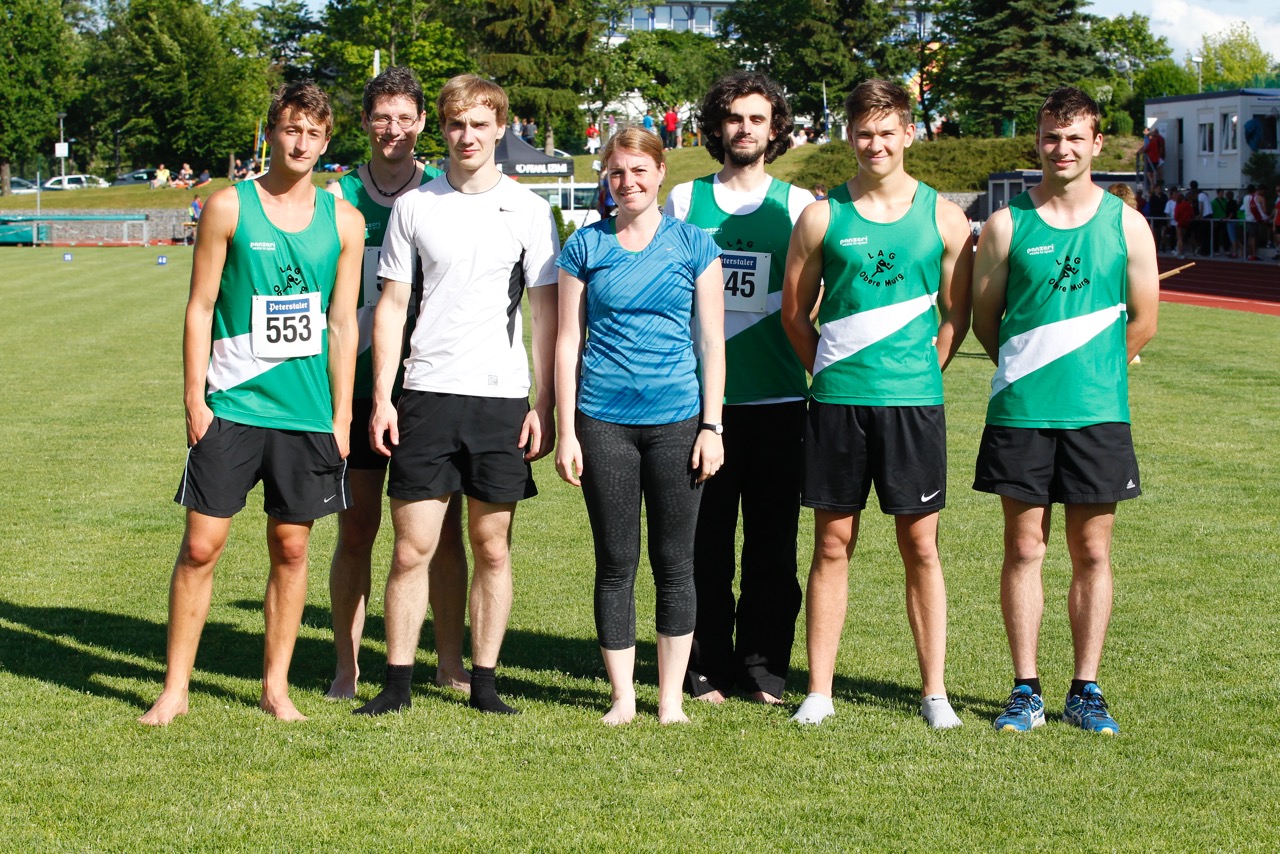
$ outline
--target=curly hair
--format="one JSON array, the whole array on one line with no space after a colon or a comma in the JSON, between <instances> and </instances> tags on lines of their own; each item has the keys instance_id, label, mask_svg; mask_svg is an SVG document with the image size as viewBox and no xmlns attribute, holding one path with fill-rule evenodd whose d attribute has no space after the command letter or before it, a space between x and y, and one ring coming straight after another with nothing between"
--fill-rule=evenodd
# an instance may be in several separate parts
<instances>
[{"instance_id":1,"label":"curly hair","mask_svg":"<svg viewBox=\"0 0 1280 854\"><path fill-rule=\"evenodd\" d=\"M271 131L292 112L300 113L325 128L326 138L331 134L333 126L333 113L328 96L311 79L283 84L273 94L267 116L267 132Z\"/></svg>"},{"instance_id":2,"label":"curly hair","mask_svg":"<svg viewBox=\"0 0 1280 854\"><path fill-rule=\"evenodd\" d=\"M405 66L392 66L370 80L363 89L362 108L366 116L372 115L376 102L380 99L387 98L406 97L413 101L418 115L423 114L425 107L425 98L423 90L413 71Z\"/></svg>"},{"instance_id":3,"label":"curly hair","mask_svg":"<svg viewBox=\"0 0 1280 854\"><path fill-rule=\"evenodd\" d=\"M770 163L787 151L790 145L790 135L794 127L791 110L781 86L774 80L760 73L739 71L728 75L717 81L706 94L698 110L698 123L706 130L705 149L716 161L723 164L726 156L721 130L722 124L728 116L731 103L737 99L754 94L764 96L771 104L771 129L774 135L765 152L765 162Z\"/></svg>"}]
</instances>

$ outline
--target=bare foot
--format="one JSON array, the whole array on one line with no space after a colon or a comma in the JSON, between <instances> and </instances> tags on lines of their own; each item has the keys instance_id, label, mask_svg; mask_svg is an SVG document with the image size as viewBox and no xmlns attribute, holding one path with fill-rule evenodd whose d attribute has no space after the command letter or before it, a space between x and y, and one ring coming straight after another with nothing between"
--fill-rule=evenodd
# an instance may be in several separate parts
<instances>
[{"instance_id":1,"label":"bare foot","mask_svg":"<svg viewBox=\"0 0 1280 854\"><path fill-rule=\"evenodd\" d=\"M188 696L186 691L172 692L164 691L145 714L139 718L139 723L149 726L161 726L169 724L173 719L188 712Z\"/></svg>"},{"instance_id":2,"label":"bare foot","mask_svg":"<svg viewBox=\"0 0 1280 854\"><path fill-rule=\"evenodd\" d=\"M358 674L344 674L339 672L334 678L329 689L325 695L328 700L342 700L353 699L356 695L358 679Z\"/></svg>"},{"instance_id":3,"label":"bare foot","mask_svg":"<svg viewBox=\"0 0 1280 854\"><path fill-rule=\"evenodd\" d=\"M277 699L270 699L264 694L259 703L259 708L281 721L290 722L306 721L307 717L299 712L287 695Z\"/></svg>"},{"instance_id":4,"label":"bare foot","mask_svg":"<svg viewBox=\"0 0 1280 854\"><path fill-rule=\"evenodd\" d=\"M609 712L602 718L602 723L611 726L616 726L632 722L636 715L635 698L633 694L628 698L618 699L614 701Z\"/></svg>"},{"instance_id":5,"label":"bare foot","mask_svg":"<svg viewBox=\"0 0 1280 854\"><path fill-rule=\"evenodd\" d=\"M456 671L438 668L435 677L435 684L440 687L455 691L467 696L471 694L471 673L460 666Z\"/></svg>"},{"instance_id":6,"label":"bare foot","mask_svg":"<svg viewBox=\"0 0 1280 854\"><path fill-rule=\"evenodd\" d=\"M717 705L723 704L726 700L725 694L718 690L711 691L694 697L695 700L712 704Z\"/></svg>"},{"instance_id":7,"label":"bare foot","mask_svg":"<svg viewBox=\"0 0 1280 854\"><path fill-rule=\"evenodd\" d=\"M762 690L748 694L747 699L752 702L770 705L782 705L782 699Z\"/></svg>"},{"instance_id":8,"label":"bare foot","mask_svg":"<svg viewBox=\"0 0 1280 854\"><path fill-rule=\"evenodd\" d=\"M688 723L689 719L684 712L681 704L677 704L669 708L663 706L660 702L658 716L660 724L664 725L680 723Z\"/></svg>"}]
</instances>

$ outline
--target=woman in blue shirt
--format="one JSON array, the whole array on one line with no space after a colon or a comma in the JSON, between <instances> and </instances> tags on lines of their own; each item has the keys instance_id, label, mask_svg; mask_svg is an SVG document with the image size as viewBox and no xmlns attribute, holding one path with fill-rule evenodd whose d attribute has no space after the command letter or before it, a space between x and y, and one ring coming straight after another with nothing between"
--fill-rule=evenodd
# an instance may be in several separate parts
<instances>
[{"instance_id":1,"label":"woman in blue shirt","mask_svg":"<svg viewBox=\"0 0 1280 854\"><path fill-rule=\"evenodd\" d=\"M642 495L647 511L650 561L655 576L660 723L688 721L682 710L682 683L691 647L696 605L693 581L693 544L701 484L723 465L721 414L724 381L723 288L718 246L703 230L661 214L656 198L666 170L662 146L656 135L630 128L611 137L601 154L618 215L579 230L568 240L559 260L559 331L556 350L556 387L560 440L555 463L562 479L583 489L596 552L595 613L597 632L612 690L612 705L603 722L613 725L630 722L635 717L635 620L634 583L640 556L640 507ZM691 335L691 319L696 320L697 336Z\"/></svg>"}]
</instances>

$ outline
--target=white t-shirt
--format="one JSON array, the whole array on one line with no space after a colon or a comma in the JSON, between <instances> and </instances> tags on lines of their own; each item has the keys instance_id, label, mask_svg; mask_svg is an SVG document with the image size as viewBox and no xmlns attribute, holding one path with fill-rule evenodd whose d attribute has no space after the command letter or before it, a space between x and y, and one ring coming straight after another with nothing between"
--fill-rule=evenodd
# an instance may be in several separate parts
<instances>
[{"instance_id":1,"label":"white t-shirt","mask_svg":"<svg viewBox=\"0 0 1280 854\"><path fill-rule=\"evenodd\" d=\"M388 223L378 270L379 277L396 282L412 282L414 253L422 259L422 290L403 385L410 390L501 398L527 398L530 386L528 358L524 346L520 303L524 288L555 284L559 242L548 202L511 179L504 178L485 193L467 194L454 190L445 174L396 200Z\"/></svg>"},{"instance_id":2,"label":"white t-shirt","mask_svg":"<svg viewBox=\"0 0 1280 854\"><path fill-rule=\"evenodd\" d=\"M765 181L752 191L736 192L724 186L717 175L713 179L713 190L716 203L723 211L732 215L747 215L753 213L764 202L772 181ZM663 209L664 213L682 221L687 221L693 190L693 182L686 182L673 187L669 194ZM816 200L810 191L791 185L788 197L789 213L794 224L805 207Z\"/></svg>"},{"instance_id":3,"label":"white t-shirt","mask_svg":"<svg viewBox=\"0 0 1280 854\"><path fill-rule=\"evenodd\" d=\"M1198 196L1197 203L1198 203L1200 216L1207 219L1212 217L1212 206L1210 198L1207 192L1201 191Z\"/></svg>"}]
</instances>

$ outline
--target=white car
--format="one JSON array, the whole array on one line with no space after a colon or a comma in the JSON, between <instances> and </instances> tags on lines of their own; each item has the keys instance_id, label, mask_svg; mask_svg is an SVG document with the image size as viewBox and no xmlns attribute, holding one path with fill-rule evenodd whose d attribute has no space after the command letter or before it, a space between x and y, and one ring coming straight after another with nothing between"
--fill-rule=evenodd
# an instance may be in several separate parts
<instances>
[{"instance_id":1,"label":"white car","mask_svg":"<svg viewBox=\"0 0 1280 854\"><path fill-rule=\"evenodd\" d=\"M37 187L35 183L15 176L10 179L11 194L33 194L37 192Z\"/></svg>"},{"instance_id":2,"label":"white car","mask_svg":"<svg viewBox=\"0 0 1280 854\"><path fill-rule=\"evenodd\" d=\"M104 188L110 185L104 180L94 175L78 174L73 174L51 178L43 183L43 188L47 191L74 190L88 188Z\"/></svg>"}]
</instances>

